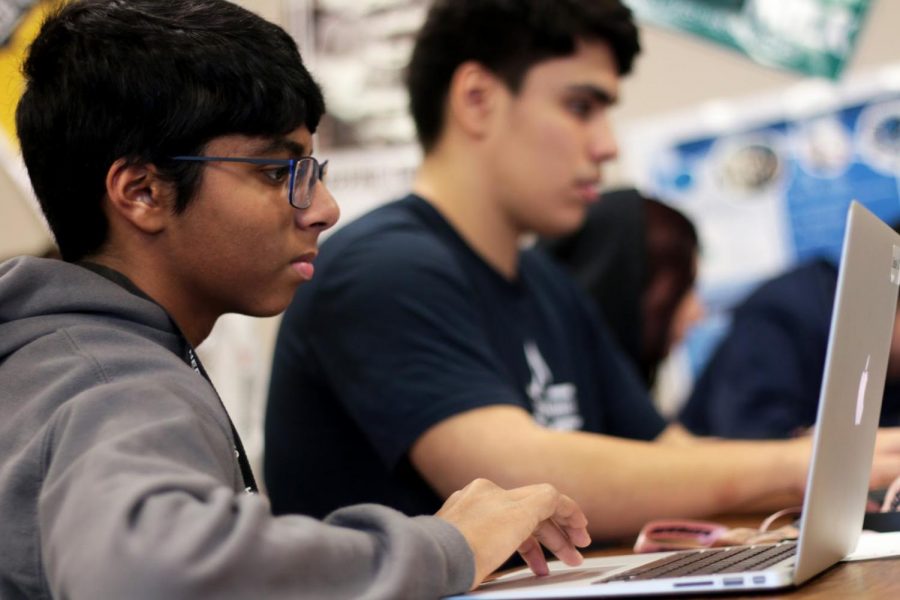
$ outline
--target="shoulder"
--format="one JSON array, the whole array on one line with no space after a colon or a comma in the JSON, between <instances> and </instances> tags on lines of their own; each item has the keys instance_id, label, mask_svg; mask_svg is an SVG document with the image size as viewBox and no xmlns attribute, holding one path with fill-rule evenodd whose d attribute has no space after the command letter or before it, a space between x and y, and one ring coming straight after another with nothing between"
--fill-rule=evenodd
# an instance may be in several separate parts
<instances>
[{"instance_id":1,"label":"shoulder","mask_svg":"<svg viewBox=\"0 0 900 600\"><path fill-rule=\"evenodd\" d=\"M164 310L149 299L140 297L103 277L83 267L55 260L25 259L16 263L0 277L0 312L5 318L0 327L8 361L29 360L35 370L51 363L56 366L52 372L63 373L63 366L78 373L88 381L92 375L102 381L109 381L123 374L147 372L157 364L171 365L181 363L178 353L181 347L181 339ZM25 373L31 380L36 376Z\"/></svg>"},{"instance_id":2,"label":"shoulder","mask_svg":"<svg viewBox=\"0 0 900 600\"><path fill-rule=\"evenodd\" d=\"M316 262L317 272L309 291L370 284L376 287L390 286L417 285L422 277L439 284L441 280L458 283L465 281L464 270L460 265L460 249L453 239L451 231L431 207L418 197L410 196L375 209L343 227L324 242ZM308 292L302 288L300 294Z\"/></svg>"},{"instance_id":3,"label":"shoulder","mask_svg":"<svg viewBox=\"0 0 900 600\"><path fill-rule=\"evenodd\" d=\"M742 308L783 307L787 308L794 307L798 309L825 302L830 306L836 283L837 271L833 264L823 259L817 259L800 264L765 282L752 292L742 304Z\"/></svg>"},{"instance_id":4,"label":"shoulder","mask_svg":"<svg viewBox=\"0 0 900 600\"><path fill-rule=\"evenodd\" d=\"M428 255L449 253L450 249L434 220L434 210L417 197L409 196L375 209L351 222L337 231L323 244L321 256L326 261L345 260L348 254L358 259L370 256L374 261L384 256L415 258L418 253L424 252Z\"/></svg>"},{"instance_id":5,"label":"shoulder","mask_svg":"<svg viewBox=\"0 0 900 600\"><path fill-rule=\"evenodd\" d=\"M141 394L154 396L159 400L169 397L217 412L217 398L212 387L182 359L180 339L174 332L144 331L137 324L124 324L111 320L85 319L67 324L42 340L37 340L33 343L44 347L34 349L37 353L56 365L54 375L58 382L68 381L74 397L109 396L121 396L143 390Z\"/></svg>"},{"instance_id":6,"label":"shoulder","mask_svg":"<svg viewBox=\"0 0 900 600\"><path fill-rule=\"evenodd\" d=\"M764 283L736 308L734 314L734 326L759 332L759 325L765 325L767 332L772 328L791 333L792 340L810 340L827 335L832 309L837 276L837 269L829 262L820 259L801 264Z\"/></svg>"},{"instance_id":7,"label":"shoulder","mask_svg":"<svg viewBox=\"0 0 900 600\"><path fill-rule=\"evenodd\" d=\"M123 431L129 428L153 429L155 423L177 423L188 430L201 429L227 435L227 419L221 411L213 388L186 364L170 347L142 331L139 326L119 323L114 320L83 317L59 323L54 331L35 338L6 360L0 370L0 380L27 400L32 414L41 415L56 432L93 431L98 436L103 423L112 424ZM83 423L97 423L85 428Z\"/></svg>"}]
</instances>

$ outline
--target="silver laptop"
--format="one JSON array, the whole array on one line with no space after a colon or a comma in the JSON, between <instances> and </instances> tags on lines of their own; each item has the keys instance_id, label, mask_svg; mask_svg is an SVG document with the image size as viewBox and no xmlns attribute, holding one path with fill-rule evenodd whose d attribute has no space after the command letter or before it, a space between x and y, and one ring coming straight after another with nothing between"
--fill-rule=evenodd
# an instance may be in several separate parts
<instances>
[{"instance_id":1,"label":"silver laptop","mask_svg":"<svg viewBox=\"0 0 900 600\"><path fill-rule=\"evenodd\" d=\"M854 549L861 531L900 283L900 236L855 200L848 214L809 473L798 541L779 544L592 558L575 568L553 561L549 576L536 577L524 568L485 584L464 597L488 599L557 598L687 594L766 590L798 586L838 562ZM735 553L756 553L748 568Z\"/></svg>"}]
</instances>

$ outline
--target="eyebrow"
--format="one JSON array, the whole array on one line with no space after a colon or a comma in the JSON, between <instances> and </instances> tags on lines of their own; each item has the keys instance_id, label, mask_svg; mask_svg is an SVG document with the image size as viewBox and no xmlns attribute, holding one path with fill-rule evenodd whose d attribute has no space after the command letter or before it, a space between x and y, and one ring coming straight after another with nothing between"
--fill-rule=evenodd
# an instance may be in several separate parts
<instances>
[{"instance_id":1,"label":"eyebrow","mask_svg":"<svg viewBox=\"0 0 900 600\"><path fill-rule=\"evenodd\" d=\"M281 151L285 151L291 156L298 157L307 156L309 153L304 145L293 141L287 138L280 137L268 140L266 144L259 147L254 153L258 155L266 155Z\"/></svg>"},{"instance_id":2,"label":"eyebrow","mask_svg":"<svg viewBox=\"0 0 900 600\"><path fill-rule=\"evenodd\" d=\"M589 95L594 101L607 106L616 105L619 98L609 91L595 85L589 84L578 84L567 87L567 91L571 93L579 93Z\"/></svg>"}]
</instances>

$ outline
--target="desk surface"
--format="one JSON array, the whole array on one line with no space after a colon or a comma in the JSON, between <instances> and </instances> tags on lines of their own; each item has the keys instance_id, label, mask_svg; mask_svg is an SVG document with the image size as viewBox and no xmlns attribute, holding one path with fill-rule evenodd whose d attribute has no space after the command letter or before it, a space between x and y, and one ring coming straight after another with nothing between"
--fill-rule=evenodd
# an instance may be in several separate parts
<instances>
[{"instance_id":1,"label":"desk surface","mask_svg":"<svg viewBox=\"0 0 900 600\"><path fill-rule=\"evenodd\" d=\"M783 598L787 600L810 599L843 599L882 600L890 598L900 598L900 558L888 558L888 559L840 563L799 587L789 591L771 593L767 592L754 594L734 595L729 594L718 596L730 600L742 598L760 600ZM734 527L758 525L761 519L756 517L723 517L711 519ZM602 556L626 553L631 550L620 548L590 552L588 556ZM696 596L709 599L718 597L715 595ZM677 596L677 598L687 598L692 596Z\"/></svg>"}]
</instances>

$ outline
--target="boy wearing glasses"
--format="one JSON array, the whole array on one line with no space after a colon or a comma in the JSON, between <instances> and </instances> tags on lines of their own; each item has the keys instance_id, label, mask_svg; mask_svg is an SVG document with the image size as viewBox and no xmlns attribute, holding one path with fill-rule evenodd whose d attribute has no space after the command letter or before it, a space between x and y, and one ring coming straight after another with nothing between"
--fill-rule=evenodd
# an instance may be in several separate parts
<instances>
[{"instance_id":1,"label":"boy wearing glasses","mask_svg":"<svg viewBox=\"0 0 900 600\"><path fill-rule=\"evenodd\" d=\"M312 279L318 236L337 221L339 209L321 181L325 166L312 157L312 136L324 109L321 92L303 65L295 43L283 30L224 0L86 0L66 3L44 23L24 65L27 87L17 109L17 127L29 176L65 261L18 257L0 265L0 567L1 598L281 598L285 597L425 598L466 591L518 549L538 573L547 570L538 539L570 564L581 560L575 547L588 544L583 514L571 500L546 484L506 491L482 479L453 495L434 516L414 519L375 505L343 508L321 521L302 516L272 517L267 500L259 495L238 436L194 352L223 312L270 316L284 309L299 284Z\"/></svg>"},{"instance_id":2,"label":"boy wearing glasses","mask_svg":"<svg viewBox=\"0 0 900 600\"><path fill-rule=\"evenodd\" d=\"M412 113L425 156L408 197L379 208L339 231L323 245L318 264L322 275L299 291L281 324L273 368L266 427L266 479L276 512L298 510L320 515L351 502L378 501L416 515L432 511L462 482L481 475L510 486L549 480L582 504L595 537L613 538L636 533L644 522L659 515L689 517L796 503L805 483L810 441L694 443L678 426L667 426L576 285L544 256L519 247L525 235L557 236L577 229L597 194L602 165L618 153L607 113L619 96L619 78L627 73L638 50L637 32L628 10L617 0L436 0L416 41L407 77ZM900 471L900 435L885 431L873 471L874 483L883 485ZM308 494L310 482L331 482Z\"/></svg>"}]
</instances>

